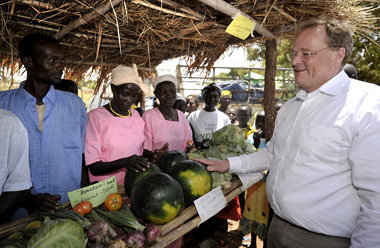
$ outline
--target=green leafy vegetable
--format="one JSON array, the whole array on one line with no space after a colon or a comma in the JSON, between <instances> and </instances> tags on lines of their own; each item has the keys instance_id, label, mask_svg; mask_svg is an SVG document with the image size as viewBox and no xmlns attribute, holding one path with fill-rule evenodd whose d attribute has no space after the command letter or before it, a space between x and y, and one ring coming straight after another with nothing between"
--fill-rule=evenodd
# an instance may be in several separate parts
<instances>
[{"instance_id":1,"label":"green leafy vegetable","mask_svg":"<svg viewBox=\"0 0 380 248\"><path fill-rule=\"evenodd\" d=\"M58 248L62 248L73 247L80 248L85 247L85 235L83 230L81 226L76 222L69 219L58 219L52 220L48 217L46 217L41 228L39 230L30 240L27 247L30 248L52 248L50 247Z\"/></svg>"},{"instance_id":2,"label":"green leafy vegetable","mask_svg":"<svg viewBox=\"0 0 380 248\"><path fill-rule=\"evenodd\" d=\"M222 160L227 158L251 153L256 150L253 145L249 143L245 140L244 133L238 126L230 124L213 133L212 138L208 144L209 148L202 151L194 151L187 154L190 159L197 158L219 159ZM220 186L224 189L228 189L230 186L231 188L232 174L228 172L224 173L212 172L211 175L213 179L212 189Z\"/></svg>"}]
</instances>

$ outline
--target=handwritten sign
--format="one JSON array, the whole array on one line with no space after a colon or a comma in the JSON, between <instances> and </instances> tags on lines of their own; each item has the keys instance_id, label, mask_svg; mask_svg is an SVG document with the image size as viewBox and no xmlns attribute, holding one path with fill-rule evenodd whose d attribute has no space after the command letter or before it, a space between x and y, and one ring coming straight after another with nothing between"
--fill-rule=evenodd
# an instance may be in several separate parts
<instances>
[{"instance_id":1,"label":"handwritten sign","mask_svg":"<svg viewBox=\"0 0 380 248\"><path fill-rule=\"evenodd\" d=\"M237 174L239 178L242 183L241 190L244 191L254 184L259 181L263 178L263 173L261 172L257 172L255 173L241 174Z\"/></svg>"},{"instance_id":2,"label":"handwritten sign","mask_svg":"<svg viewBox=\"0 0 380 248\"><path fill-rule=\"evenodd\" d=\"M105 200L108 195L112 193L118 193L116 179L114 176L95 184L69 192L68 193L68 194L72 208L73 207L82 201L89 201L92 203L93 207L96 207L102 204Z\"/></svg>"},{"instance_id":3,"label":"handwritten sign","mask_svg":"<svg viewBox=\"0 0 380 248\"><path fill-rule=\"evenodd\" d=\"M255 22L251 19L239 13L232 21L229 25L226 30L226 32L243 40L245 40L251 33L255 26Z\"/></svg>"},{"instance_id":4,"label":"handwritten sign","mask_svg":"<svg viewBox=\"0 0 380 248\"><path fill-rule=\"evenodd\" d=\"M194 204L196 208L201 220L200 224L202 223L213 216L219 212L227 205L227 201L222 191L220 186L219 186L201 197L194 201Z\"/></svg>"}]
</instances>

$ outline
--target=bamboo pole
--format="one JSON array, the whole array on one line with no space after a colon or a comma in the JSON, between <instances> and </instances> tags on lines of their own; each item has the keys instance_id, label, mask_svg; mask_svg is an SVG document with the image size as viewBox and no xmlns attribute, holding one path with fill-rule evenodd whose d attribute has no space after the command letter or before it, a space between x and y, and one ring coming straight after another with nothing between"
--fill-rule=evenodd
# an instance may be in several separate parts
<instances>
[{"instance_id":1,"label":"bamboo pole","mask_svg":"<svg viewBox=\"0 0 380 248\"><path fill-rule=\"evenodd\" d=\"M195 20L201 21L202 19L196 16L186 14L174 11L167 9L161 7L150 3L142 0L133 0L130 2L148 7L154 9L161 11L165 13L172 14L174 15L183 17Z\"/></svg>"},{"instance_id":2,"label":"bamboo pole","mask_svg":"<svg viewBox=\"0 0 380 248\"><path fill-rule=\"evenodd\" d=\"M264 38L276 38L271 32L256 21L253 18L242 12L237 8L222 0L197 0L231 17L233 17L237 14L240 13L250 19L254 21L255 25L254 30L261 34Z\"/></svg>"},{"instance_id":3,"label":"bamboo pole","mask_svg":"<svg viewBox=\"0 0 380 248\"><path fill-rule=\"evenodd\" d=\"M199 19L204 20L206 19L206 17L198 12L196 12L191 9L176 2L169 0L161 0L162 3L172 7L189 14L199 18Z\"/></svg>"},{"instance_id":4,"label":"bamboo pole","mask_svg":"<svg viewBox=\"0 0 380 248\"><path fill-rule=\"evenodd\" d=\"M81 17L71 22L60 30L56 36L57 39L61 38L72 30L84 24L101 15L102 15L109 10L113 6L120 4L122 0L113 0L111 3L111 1L97 8L93 11L87 14L83 17Z\"/></svg>"}]
</instances>

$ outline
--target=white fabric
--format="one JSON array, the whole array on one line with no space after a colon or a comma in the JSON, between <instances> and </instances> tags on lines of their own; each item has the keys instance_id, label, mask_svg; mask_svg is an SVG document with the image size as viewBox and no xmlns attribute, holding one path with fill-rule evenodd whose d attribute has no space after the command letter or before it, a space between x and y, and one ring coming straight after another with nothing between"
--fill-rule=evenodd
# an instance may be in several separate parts
<instances>
[{"instance_id":1,"label":"white fabric","mask_svg":"<svg viewBox=\"0 0 380 248\"><path fill-rule=\"evenodd\" d=\"M156 89L157 85L161 83L162 82L169 81L174 83L177 88L178 84L177 78L172 75L168 74L164 74L166 75L162 75L157 77L153 79L153 86L154 90Z\"/></svg>"},{"instance_id":2,"label":"white fabric","mask_svg":"<svg viewBox=\"0 0 380 248\"><path fill-rule=\"evenodd\" d=\"M380 87L348 78L344 71L341 72L325 84L319 89L308 94L304 91L300 91L297 96L283 105L279 112L273 136L267 147L263 151L239 157L229 158L231 172L252 172L270 169L267 181L267 193L269 202L277 215L297 225L312 231L333 236L351 237L351 247L380 247L380 93Z\"/></svg>"},{"instance_id":3,"label":"white fabric","mask_svg":"<svg viewBox=\"0 0 380 248\"><path fill-rule=\"evenodd\" d=\"M29 165L28 140L27 132L19 119L12 113L4 109L0 109L0 195L4 192L26 190L32 187Z\"/></svg>"},{"instance_id":4,"label":"white fabric","mask_svg":"<svg viewBox=\"0 0 380 248\"><path fill-rule=\"evenodd\" d=\"M218 110L212 112L208 112L203 109L201 109L191 113L188 118L188 120L193 129L194 134L196 141L200 142L206 139L211 139L212 133L222 128L227 125L231 124L230 120L228 116L222 112Z\"/></svg>"}]
</instances>

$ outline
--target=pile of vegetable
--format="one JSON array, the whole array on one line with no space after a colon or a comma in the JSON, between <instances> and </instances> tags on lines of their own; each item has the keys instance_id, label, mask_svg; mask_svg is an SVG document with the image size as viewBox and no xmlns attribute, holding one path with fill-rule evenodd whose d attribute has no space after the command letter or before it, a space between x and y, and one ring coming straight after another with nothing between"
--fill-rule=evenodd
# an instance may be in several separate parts
<instances>
[{"instance_id":1,"label":"pile of vegetable","mask_svg":"<svg viewBox=\"0 0 380 248\"><path fill-rule=\"evenodd\" d=\"M0 247L14 247L43 248L47 247L66 248L72 247L81 248L89 247L90 248L142 248L147 247L153 244L161 233L160 228L152 224L143 225L138 220L124 201L120 194L109 194L103 205L93 209L91 202L84 201L76 205L72 210L64 209L60 209L54 212L42 212L34 213L34 217L42 221L34 221L27 225L24 230L13 234L0 242Z\"/></svg>"},{"instance_id":2,"label":"pile of vegetable","mask_svg":"<svg viewBox=\"0 0 380 248\"><path fill-rule=\"evenodd\" d=\"M232 157L250 153L254 152L255 150L254 146L245 140L244 133L238 126L231 124L213 133L212 138L208 143L209 148L201 151L196 150L191 152L187 154L189 159L196 158L218 159L222 160L228 157ZM213 172L211 174L213 181L212 187L213 189L219 186L223 189L227 189L231 186L232 174L228 172L223 173Z\"/></svg>"}]
</instances>

